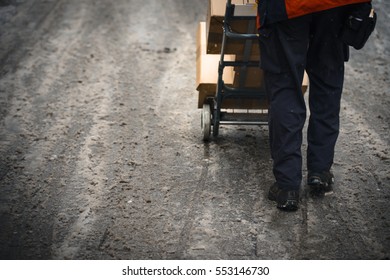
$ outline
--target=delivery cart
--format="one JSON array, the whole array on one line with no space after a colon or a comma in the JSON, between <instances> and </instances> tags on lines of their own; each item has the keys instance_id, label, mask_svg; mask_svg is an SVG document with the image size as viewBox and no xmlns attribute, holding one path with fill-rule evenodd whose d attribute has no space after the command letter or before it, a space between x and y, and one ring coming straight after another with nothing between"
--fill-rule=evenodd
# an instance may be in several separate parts
<instances>
[{"instance_id":1,"label":"delivery cart","mask_svg":"<svg viewBox=\"0 0 390 280\"><path fill-rule=\"evenodd\" d=\"M199 103L198 107L202 108L201 119L201 124L203 140L210 140L211 132L214 137L218 137L220 125L264 125L268 123L268 107L263 79L263 74L259 67L260 54L256 26L256 6L255 1L232 1L240 4L235 4L230 0L224 3L226 7L223 18L217 14L215 5L222 1L210 0L207 33L207 53L219 54L218 72L217 79L214 92L200 92ZM227 73L231 75L226 82Z\"/></svg>"}]
</instances>

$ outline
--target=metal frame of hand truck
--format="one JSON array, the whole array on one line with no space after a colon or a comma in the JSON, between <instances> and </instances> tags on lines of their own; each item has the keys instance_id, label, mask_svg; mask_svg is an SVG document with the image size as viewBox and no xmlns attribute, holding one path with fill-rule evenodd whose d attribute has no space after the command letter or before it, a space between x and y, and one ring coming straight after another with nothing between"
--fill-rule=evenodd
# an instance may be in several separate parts
<instances>
[{"instance_id":1,"label":"metal frame of hand truck","mask_svg":"<svg viewBox=\"0 0 390 280\"><path fill-rule=\"evenodd\" d=\"M246 71L248 67L259 67L259 61L250 61L252 47L254 43L258 43L258 34L244 33L238 33L233 31L231 27L231 22L235 20L248 20L248 32L255 30L256 20L256 16L234 16L235 5L231 3L231 0L227 0L223 26L223 31L221 52L218 70L218 79L215 96L209 96L203 104L201 122L204 140L209 140L211 132L214 137L218 137L220 125L264 125L268 124L268 110L265 108L257 108L261 110L253 110L253 108L242 108L243 110L229 110L229 108L223 108L223 102L228 99L235 100L249 99L250 100L258 100L263 103L266 102L266 96L265 89L263 85L259 88L249 88L241 87L245 80L246 76ZM244 45L244 50L241 61L225 61L225 54L226 46L230 40L240 40ZM225 84L223 79L223 75L225 67L239 67L240 73L239 87L232 87Z\"/></svg>"}]
</instances>

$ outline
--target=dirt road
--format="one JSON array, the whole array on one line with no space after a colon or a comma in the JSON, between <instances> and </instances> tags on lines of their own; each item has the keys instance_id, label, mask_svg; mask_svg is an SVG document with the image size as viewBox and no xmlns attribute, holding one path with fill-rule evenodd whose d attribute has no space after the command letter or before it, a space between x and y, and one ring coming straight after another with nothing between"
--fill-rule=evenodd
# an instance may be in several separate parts
<instances>
[{"instance_id":1,"label":"dirt road","mask_svg":"<svg viewBox=\"0 0 390 280\"><path fill-rule=\"evenodd\" d=\"M9 0L0 2L0 253L1 259L386 259L390 257L390 151L389 147L390 99L389 87L390 39L389 23L390 5L388 1L375 1L380 20L373 36L364 51L352 53L351 62L347 64L345 88L342 106L342 129L338 144L334 171L336 178L335 194L321 199L305 196L298 211L293 213L280 212L266 197L268 187L273 182L266 127L221 127L220 136L209 143L202 143L195 85L195 36L197 21L205 19L207 1L103 0Z\"/></svg>"}]
</instances>

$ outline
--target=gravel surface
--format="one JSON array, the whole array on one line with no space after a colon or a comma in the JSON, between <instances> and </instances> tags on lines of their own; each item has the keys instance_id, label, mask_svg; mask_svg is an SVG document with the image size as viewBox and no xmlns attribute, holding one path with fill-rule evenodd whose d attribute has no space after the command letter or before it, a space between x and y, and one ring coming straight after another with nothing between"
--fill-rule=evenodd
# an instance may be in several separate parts
<instances>
[{"instance_id":1,"label":"gravel surface","mask_svg":"<svg viewBox=\"0 0 390 280\"><path fill-rule=\"evenodd\" d=\"M390 255L390 153L389 146L390 102L389 83L390 46L390 2L378 0L374 2L379 18L376 31L363 51L352 51L351 60L347 65L341 116L342 127L337 148L334 171L336 177L335 194L320 199L304 194L299 211L290 213L280 211L265 197L273 179L266 127L221 127L219 137L208 143L201 141L200 118L195 87L195 43L197 23L206 18L207 0L188 1L178 0L117 0L113 1L71 0L0 0L0 259L388 259Z\"/></svg>"}]
</instances>

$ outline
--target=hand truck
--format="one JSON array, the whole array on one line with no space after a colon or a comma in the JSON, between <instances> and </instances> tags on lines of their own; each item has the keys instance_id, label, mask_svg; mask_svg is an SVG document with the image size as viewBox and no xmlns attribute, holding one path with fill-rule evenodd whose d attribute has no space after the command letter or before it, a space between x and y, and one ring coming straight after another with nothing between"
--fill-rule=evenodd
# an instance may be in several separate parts
<instances>
[{"instance_id":1,"label":"hand truck","mask_svg":"<svg viewBox=\"0 0 390 280\"><path fill-rule=\"evenodd\" d=\"M220 59L218 69L218 78L215 95L207 96L202 106L201 123L203 140L208 141L211 135L211 130L214 137L218 137L220 125L264 125L268 124L268 107L264 84L261 70L257 70L258 76L254 77L248 77L250 68L255 68L259 69L259 55L253 55L254 50L259 51L258 40L258 36L256 28L256 16L252 15L238 15L235 13L236 5L232 4L232 0L227 0L225 15L223 21L222 40L221 44ZM223 74L226 67L234 67L236 73L234 86L226 85L223 79ZM225 60L226 51L230 44L241 45L239 53L236 53L236 61L231 61ZM237 32L234 26L245 24L246 32ZM247 79L258 80L256 87L246 84Z\"/></svg>"}]
</instances>

